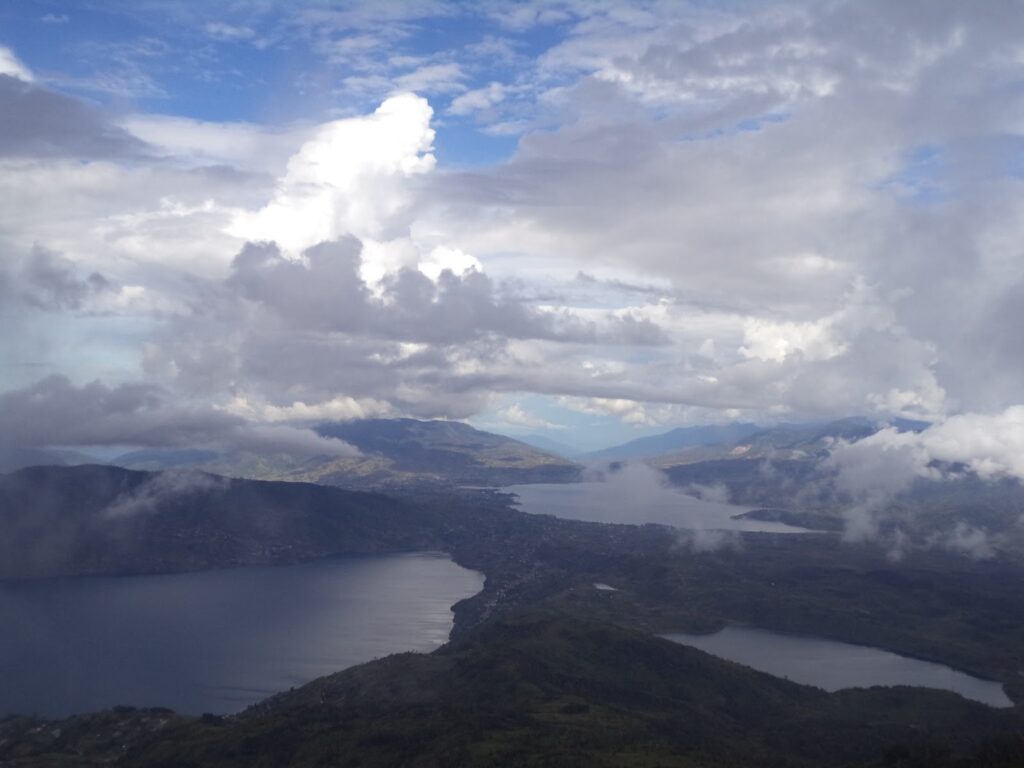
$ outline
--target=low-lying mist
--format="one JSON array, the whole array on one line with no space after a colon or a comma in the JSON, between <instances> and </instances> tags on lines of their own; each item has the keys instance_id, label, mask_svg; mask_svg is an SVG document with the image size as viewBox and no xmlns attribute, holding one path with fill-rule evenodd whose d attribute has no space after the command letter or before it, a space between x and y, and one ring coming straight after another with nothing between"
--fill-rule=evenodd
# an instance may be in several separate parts
<instances>
[{"instance_id":1,"label":"low-lying mist","mask_svg":"<svg viewBox=\"0 0 1024 768\"><path fill-rule=\"evenodd\" d=\"M890 427L855 442L837 441L819 467L839 498L843 498L844 539L851 542L877 542L887 547L889 556L897 560L916 548L940 548L976 559L989 559L1021 537L1024 514L1024 409L1014 407L999 415L959 415L918 432L902 432Z\"/></svg>"}]
</instances>

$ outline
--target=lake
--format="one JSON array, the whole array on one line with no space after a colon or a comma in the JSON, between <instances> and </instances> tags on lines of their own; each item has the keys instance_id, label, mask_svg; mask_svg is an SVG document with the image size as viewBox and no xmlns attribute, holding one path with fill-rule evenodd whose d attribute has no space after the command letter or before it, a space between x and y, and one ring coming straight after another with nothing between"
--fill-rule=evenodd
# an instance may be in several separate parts
<instances>
[{"instance_id":1,"label":"lake","mask_svg":"<svg viewBox=\"0 0 1024 768\"><path fill-rule=\"evenodd\" d=\"M483 575L458 567L446 556L430 553L377 556L339 557L291 566L253 567L170 575L68 578L0 584L0 712L34 713L54 717L126 704L137 706L167 706L185 713L233 713L267 696L333 672L395 652L432 650L448 640L453 621L451 605L480 591Z\"/></svg>"},{"instance_id":2,"label":"lake","mask_svg":"<svg viewBox=\"0 0 1024 768\"><path fill-rule=\"evenodd\" d=\"M561 518L591 522L640 524L653 523L688 529L783 533L809 533L807 529L775 522L733 518L754 508L697 498L663 483L654 471L640 465L630 465L620 473L609 475L607 481L558 484L535 484L506 486L500 490L517 495L520 508L529 513L554 515Z\"/></svg>"},{"instance_id":3,"label":"lake","mask_svg":"<svg viewBox=\"0 0 1024 768\"><path fill-rule=\"evenodd\" d=\"M995 707L1010 707L1012 703L999 683L981 679L939 664L906 657L880 649L811 637L784 635L750 627L728 626L716 633L704 635L680 634L663 635L668 639L794 682L810 685L829 691L858 687L906 685L954 691L964 697Z\"/></svg>"}]
</instances>

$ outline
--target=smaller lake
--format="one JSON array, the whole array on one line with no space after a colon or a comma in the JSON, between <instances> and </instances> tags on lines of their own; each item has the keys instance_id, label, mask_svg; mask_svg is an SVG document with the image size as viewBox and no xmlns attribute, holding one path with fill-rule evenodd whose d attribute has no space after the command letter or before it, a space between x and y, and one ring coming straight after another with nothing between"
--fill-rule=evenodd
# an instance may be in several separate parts
<instances>
[{"instance_id":1,"label":"smaller lake","mask_svg":"<svg viewBox=\"0 0 1024 768\"><path fill-rule=\"evenodd\" d=\"M728 626L716 633L704 635L668 634L665 638L750 667L769 674L830 691L848 688L897 685L933 688L955 692L966 698L995 707L1009 707L1014 705L1006 695L1001 684L977 678L942 665L903 656L881 649L810 637L783 635L756 628L737 626Z\"/></svg>"},{"instance_id":2,"label":"smaller lake","mask_svg":"<svg viewBox=\"0 0 1024 768\"><path fill-rule=\"evenodd\" d=\"M483 575L460 567L442 554L423 553L333 558L289 566L250 567L166 575L64 578L0 584L0 712L59 717L123 704L137 706L167 706L184 713L233 713L274 693L363 662L401 651L431 651L447 641L453 623L452 604L481 590Z\"/></svg>"},{"instance_id":3,"label":"smaller lake","mask_svg":"<svg viewBox=\"0 0 1024 768\"><path fill-rule=\"evenodd\" d=\"M657 472L642 465L629 465L619 472L609 475L606 481L559 484L532 484L508 486L500 490L515 494L522 509L528 513L553 515L560 518L592 522L635 524L639 525L651 523L686 529L784 533L810 533L807 529L776 522L733 518L753 508L697 498L665 484Z\"/></svg>"}]
</instances>

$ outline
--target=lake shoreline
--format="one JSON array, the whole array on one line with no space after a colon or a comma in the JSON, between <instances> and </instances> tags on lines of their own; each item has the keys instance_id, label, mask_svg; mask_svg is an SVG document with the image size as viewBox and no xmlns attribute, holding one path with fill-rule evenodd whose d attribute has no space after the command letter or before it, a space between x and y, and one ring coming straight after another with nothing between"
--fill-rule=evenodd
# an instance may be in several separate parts
<instances>
[{"instance_id":1,"label":"lake shoreline","mask_svg":"<svg viewBox=\"0 0 1024 768\"><path fill-rule=\"evenodd\" d=\"M937 660L898 652L878 646L841 641L823 636L783 633L750 624L731 622L712 632L657 632L658 636L670 641L694 648L774 676L818 688L830 693L857 688L910 686L945 690L997 709L1008 709L1017 705L1005 690L1006 682L981 677ZM908 682L907 678L890 682L873 682L866 684L836 683L843 664L840 654L859 654L851 660L865 664L865 651L875 662L874 673L895 674L892 670L887 671L884 666L896 660L905 667L903 674L928 674L948 676L960 685ZM815 665L822 665L823 659L814 660L813 647L832 656L825 667L825 678L832 677L833 683L820 685L823 676L814 677ZM748 640L752 645L771 645L767 662L753 657L762 651L736 645L736 640ZM790 663L787 673L781 674L776 670L787 652L801 655L802 660ZM978 691L972 695L964 691L971 687L988 689L983 697ZM865 669L856 673L863 677Z\"/></svg>"},{"instance_id":2,"label":"lake shoreline","mask_svg":"<svg viewBox=\"0 0 1024 768\"><path fill-rule=\"evenodd\" d=\"M621 479L614 474L603 480L592 480L575 483L546 483L513 485L500 488L498 492L510 497L510 504L521 511L535 515L547 514L564 520L617 525L662 525L681 530L693 530L744 533L764 533L785 535L815 533L820 531L777 520L758 517L759 508L702 498L664 484L652 470L632 467L630 476Z\"/></svg>"},{"instance_id":3,"label":"lake shoreline","mask_svg":"<svg viewBox=\"0 0 1024 768\"><path fill-rule=\"evenodd\" d=\"M261 565L179 573L64 577L0 585L0 672L6 684L0 703L0 712L39 712L56 717L96 711L123 704L139 707L160 706L191 714L239 712L265 697L337 671L398 652L431 652L450 641L459 603L482 592L485 580L483 573L460 566L449 554L435 550L381 555L340 555L287 565Z\"/></svg>"}]
</instances>

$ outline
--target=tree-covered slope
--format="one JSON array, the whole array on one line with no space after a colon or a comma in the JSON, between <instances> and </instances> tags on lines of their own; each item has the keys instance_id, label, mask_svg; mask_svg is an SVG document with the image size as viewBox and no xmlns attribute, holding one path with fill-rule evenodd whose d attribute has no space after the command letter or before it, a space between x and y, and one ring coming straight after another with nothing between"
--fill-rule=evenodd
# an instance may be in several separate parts
<instances>
[{"instance_id":1,"label":"tree-covered slope","mask_svg":"<svg viewBox=\"0 0 1024 768\"><path fill-rule=\"evenodd\" d=\"M110 727L115 714L95 715L92 727L80 727L81 719L45 724L23 719L0 723L0 761L13 766L110 764L143 768L266 768L282 766L699 766L1010 766L1024 754L1012 733L1014 713L992 710L946 693L905 688L857 690L831 694L784 681L639 632L595 622L574 620L547 611L531 611L492 621L466 637L430 655L403 654L353 668L267 700L235 718L181 718L150 710L121 713L121 729ZM104 727L119 736L97 740Z\"/></svg>"},{"instance_id":2,"label":"tree-covered slope","mask_svg":"<svg viewBox=\"0 0 1024 768\"><path fill-rule=\"evenodd\" d=\"M177 571L243 564L287 562L339 553L367 553L432 548L437 542L423 515L408 504L380 495L298 483L233 480L194 471L154 473L133 471L111 466L84 465L75 467L31 467L0 477L0 579L69 574Z\"/></svg>"}]
</instances>

